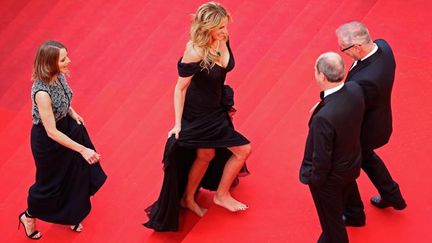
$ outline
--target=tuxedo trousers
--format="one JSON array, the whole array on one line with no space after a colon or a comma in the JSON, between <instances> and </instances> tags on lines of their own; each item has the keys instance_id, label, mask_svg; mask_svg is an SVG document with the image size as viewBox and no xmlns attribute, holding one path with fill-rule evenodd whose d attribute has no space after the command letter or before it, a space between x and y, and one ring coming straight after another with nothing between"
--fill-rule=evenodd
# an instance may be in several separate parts
<instances>
[{"instance_id":1,"label":"tuxedo trousers","mask_svg":"<svg viewBox=\"0 0 432 243\"><path fill-rule=\"evenodd\" d=\"M400 191L398 184L394 181L389 172L382 159L372 150L365 150L361 152L363 157L362 165L362 169L368 176L371 181L377 189L381 197L385 200L392 203L401 205L405 204L405 202ZM355 220L360 220L362 217L364 220L364 207L360 197L359 192L357 187L352 187L348 190L345 201L346 202L344 215L348 218Z\"/></svg>"},{"instance_id":2,"label":"tuxedo trousers","mask_svg":"<svg viewBox=\"0 0 432 243\"><path fill-rule=\"evenodd\" d=\"M321 234L318 241L320 243L343 243L348 242L348 235L342 218L344 210L344 201L345 195L349 189L357 185L354 180L348 183L332 182L327 182L323 185L318 186L310 185L309 186L318 215L322 230Z\"/></svg>"}]
</instances>

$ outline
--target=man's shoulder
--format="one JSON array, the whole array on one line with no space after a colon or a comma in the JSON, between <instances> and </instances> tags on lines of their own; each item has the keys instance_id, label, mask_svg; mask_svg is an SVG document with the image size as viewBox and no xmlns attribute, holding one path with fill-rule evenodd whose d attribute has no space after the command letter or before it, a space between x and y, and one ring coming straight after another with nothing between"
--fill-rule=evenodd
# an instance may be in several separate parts
<instances>
[{"instance_id":1,"label":"man's shoulder","mask_svg":"<svg viewBox=\"0 0 432 243\"><path fill-rule=\"evenodd\" d=\"M378 39L374 40L374 42L375 43L380 46L380 45L384 45L389 46L389 43L384 39Z\"/></svg>"},{"instance_id":2,"label":"man's shoulder","mask_svg":"<svg viewBox=\"0 0 432 243\"><path fill-rule=\"evenodd\" d=\"M326 127L332 127L332 108L331 110L330 106L324 106L315 114L311 122L311 126L316 128L319 127L321 128Z\"/></svg>"},{"instance_id":3,"label":"man's shoulder","mask_svg":"<svg viewBox=\"0 0 432 243\"><path fill-rule=\"evenodd\" d=\"M331 105L329 106L334 105L338 106L342 104L339 103L344 103L344 100L351 99L351 96L357 94L362 94L362 89L359 83L354 80L348 80L341 89L331 95L328 96L326 104Z\"/></svg>"},{"instance_id":4,"label":"man's shoulder","mask_svg":"<svg viewBox=\"0 0 432 243\"><path fill-rule=\"evenodd\" d=\"M331 120L330 116L331 117L340 115L340 112L345 113L347 109L356 108L361 108L363 102L364 96L363 91L360 85L356 82L347 82L342 89L327 98L326 102L324 106L320 111L318 115L320 115L324 118Z\"/></svg>"},{"instance_id":5,"label":"man's shoulder","mask_svg":"<svg viewBox=\"0 0 432 243\"><path fill-rule=\"evenodd\" d=\"M348 93L357 93L362 94L362 89L359 83L354 81L355 82L349 82L349 81L345 83L346 91Z\"/></svg>"},{"instance_id":6,"label":"man's shoulder","mask_svg":"<svg viewBox=\"0 0 432 243\"><path fill-rule=\"evenodd\" d=\"M390 45L386 40L382 39L377 39L373 42L377 45L379 49L385 53L390 52L392 52L392 49Z\"/></svg>"}]
</instances>

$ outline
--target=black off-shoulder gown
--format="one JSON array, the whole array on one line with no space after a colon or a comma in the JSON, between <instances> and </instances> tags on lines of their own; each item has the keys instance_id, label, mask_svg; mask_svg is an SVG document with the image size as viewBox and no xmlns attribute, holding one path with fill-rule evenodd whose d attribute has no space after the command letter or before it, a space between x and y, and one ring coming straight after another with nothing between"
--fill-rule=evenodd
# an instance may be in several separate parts
<instances>
[{"instance_id":1,"label":"black off-shoulder gown","mask_svg":"<svg viewBox=\"0 0 432 243\"><path fill-rule=\"evenodd\" d=\"M164 169L164 177L161 191L158 200L145 210L150 220L143 226L159 231L179 231L179 203L186 186L189 171L196 157L196 148L216 148L216 154L205 174L200 186L209 190L216 190L221 178L225 164L232 154L226 147L238 146L249 144L248 140L234 129L231 119L228 114L233 97L232 89L228 86L224 85L226 74L234 68L235 62L228 42L227 44L230 56L226 69L216 64L209 70L200 68L200 62L190 63L182 63L180 58L178 65L178 72L181 77L193 76L186 94L183 114L181 131L177 140L173 135L167 140L163 157ZM245 165L241 172L247 174L247 169ZM233 184L239 183L237 178Z\"/></svg>"}]
</instances>

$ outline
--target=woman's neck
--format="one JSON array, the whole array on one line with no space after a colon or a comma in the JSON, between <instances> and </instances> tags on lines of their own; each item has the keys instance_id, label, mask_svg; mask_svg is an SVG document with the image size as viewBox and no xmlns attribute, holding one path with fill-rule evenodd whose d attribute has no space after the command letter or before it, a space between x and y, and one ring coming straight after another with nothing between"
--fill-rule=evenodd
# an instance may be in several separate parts
<instances>
[{"instance_id":1,"label":"woman's neck","mask_svg":"<svg viewBox=\"0 0 432 243\"><path fill-rule=\"evenodd\" d=\"M215 52L217 56L221 56L220 43L222 41L218 40L216 40L211 44L210 48Z\"/></svg>"}]
</instances>

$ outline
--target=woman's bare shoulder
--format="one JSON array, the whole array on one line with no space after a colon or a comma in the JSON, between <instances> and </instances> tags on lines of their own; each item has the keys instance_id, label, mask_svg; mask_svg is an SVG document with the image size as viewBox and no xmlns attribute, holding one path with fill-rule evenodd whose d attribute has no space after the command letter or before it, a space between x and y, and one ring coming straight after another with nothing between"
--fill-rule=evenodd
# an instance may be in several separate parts
<instances>
[{"instance_id":1,"label":"woman's bare shoulder","mask_svg":"<svg viewBox=\"0 0 432 243\"><path fill-rule=\"evenodd\" d=\"M202 49L193 44L192 41L189 41L186 45L182 60L183 63L189 63L198 62L202 60Z\"/></svg>"}]
</instances>

